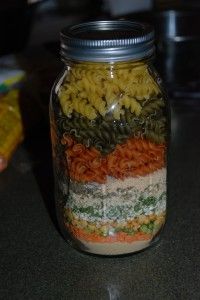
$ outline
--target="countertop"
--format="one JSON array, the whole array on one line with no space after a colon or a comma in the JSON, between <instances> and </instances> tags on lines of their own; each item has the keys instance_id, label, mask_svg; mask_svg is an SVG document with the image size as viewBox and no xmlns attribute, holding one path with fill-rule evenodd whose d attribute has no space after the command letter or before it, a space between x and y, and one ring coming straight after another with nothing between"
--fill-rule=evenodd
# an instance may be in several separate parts
<instances>
[{"instance_id":1,"label":"countertop","mask_svg":"<svg viewBox=\"0 0 200 300\"><path fill-rule=\"evenodd\" d=\"M168 186L169 192L167 221L160 242L147 250L134 255L118 258L108 258L86 255L71 248L64 240L58 230L55 217L53 199L53 177L51 163L51 152L48 128L36 132L18 148L8 168L0 176L0 212L1 224L0 234L1 238L0 249L1 278L0 299L72 299L117 300L180 299L200 299L200 222L200 137L199 133L200 123L200 102L192 105L190 101L175 103L169 99L172 112L171 128L172 129L168 170L169 177Z\"/></svg>"}]
</instances>

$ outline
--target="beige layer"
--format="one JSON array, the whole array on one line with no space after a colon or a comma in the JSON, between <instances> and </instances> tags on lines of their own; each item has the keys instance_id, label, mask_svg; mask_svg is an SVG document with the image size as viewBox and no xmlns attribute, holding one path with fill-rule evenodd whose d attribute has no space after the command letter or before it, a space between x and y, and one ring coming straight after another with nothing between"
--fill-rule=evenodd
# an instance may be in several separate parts
<instances>
[{"instance_id":1,"label":"beige layer","mask_svg":"<svg viewBox=\"0 0 200 300\"><path fill-rule=\"evenodd\" d=\"M135 241L131 243L122 242L108 243L101 243L87 242L83 240L80 239L80 242L88 249L84 251L86 251L90 253L104 255L119 255L131 253L139 251L149 246L151 240L141 241Z\"/></svg>"}]
</instances>

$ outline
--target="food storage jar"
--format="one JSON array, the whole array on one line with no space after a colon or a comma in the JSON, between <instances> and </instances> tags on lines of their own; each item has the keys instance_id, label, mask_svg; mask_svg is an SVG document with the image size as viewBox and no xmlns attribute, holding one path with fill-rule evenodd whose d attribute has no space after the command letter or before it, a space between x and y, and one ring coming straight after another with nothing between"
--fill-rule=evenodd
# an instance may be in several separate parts
<instances>
[{"instance_id":1,"label":"food storage jar","mask_svg":"<svg viewBox=\"0 0 200 300\"><path fill-rule=\"evenodd\" d=\"M152 63L154 55L154 34L152 29L149 25L125 20L111 21L88 22L75 25L61 31L61 56L64 63L64 69L56 81L52 89L50 105L50 117L53 159L55 178L55 197L58 220L61 232L67 241L78 250L99 255L122 255L137 252L148 247L158 240L161 231L165 222L166 208L166 178L167 156L168 116L166 97L161 81Z\"/></svg>"}]
</instances>

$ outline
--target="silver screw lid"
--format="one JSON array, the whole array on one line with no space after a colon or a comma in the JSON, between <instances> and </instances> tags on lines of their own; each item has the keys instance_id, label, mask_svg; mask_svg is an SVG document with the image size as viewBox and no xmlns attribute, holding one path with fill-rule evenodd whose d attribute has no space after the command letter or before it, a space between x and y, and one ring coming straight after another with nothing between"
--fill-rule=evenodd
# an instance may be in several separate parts
<instances>
[{"instance_id":1,"label":"silver screw lid","mask_svg":"<svg viewBox=\"0 0 200 300\"><path fill-rule=\"evenodd\" d=\"M69 59L81 61L108 62L117 61L138 60L152 55L154 51L154 32L151 26L148 24L123 20L110 20L108 21L97 21L78 24L62 30L60 35L61 39L61 54L64 59Z\"/></svg>"}]
</instances>

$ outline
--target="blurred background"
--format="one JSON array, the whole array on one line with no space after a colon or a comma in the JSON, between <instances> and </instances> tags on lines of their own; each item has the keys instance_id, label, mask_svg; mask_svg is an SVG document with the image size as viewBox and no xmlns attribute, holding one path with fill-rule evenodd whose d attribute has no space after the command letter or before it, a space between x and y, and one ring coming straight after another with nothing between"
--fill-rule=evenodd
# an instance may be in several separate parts
<instances>
[{"instance_id":1,"label":"blurred background","mask_svg":"<svg viewBox=\"0 0 200 300\"><path fill-rule=\"evenodd\" d=\"M107 0L66 0L1 0L0 9L0 104L7 101L10 106L16 106L16 99L19 99L18 115L20 110L23 131L20 125L7 159L11 158L18 144L23 141L29 145L32 150L31 141L33 136L41 137L41 143L44 140L42 136L49 138L49 126L48 107L50 92L53 83L63 66L59 56L59 32L63 27L83 21L113 19L127 19L151 23L154 27L156 34L156 54L154 62L163 80L170 99L182 102L187 101L190 105L199 99L200 95L200 12L200 2L193 0ZM1 121L4 115L0 113L0 136L5 134L5 127L9 132L12 141L12 126L5 125L5 121ZM2 163L2 170L7 165ZM7 96L5 101L1 100Z\"/></svg>"}]
</instances>

